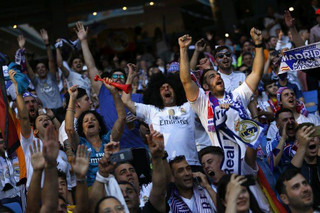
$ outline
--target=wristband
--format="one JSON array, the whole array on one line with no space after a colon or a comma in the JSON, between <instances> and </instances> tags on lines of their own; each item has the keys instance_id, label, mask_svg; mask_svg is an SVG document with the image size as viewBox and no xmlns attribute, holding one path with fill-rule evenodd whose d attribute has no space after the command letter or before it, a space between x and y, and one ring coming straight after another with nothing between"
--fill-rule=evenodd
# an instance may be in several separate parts
<instances>
[{"instance_id":1,"label":"wristband","mask_svg":"<svg viewBox=\"0 0 320 213\"><path fill-rule=\"evenodd\" d=\"M104 184L108 183L109 179L105 177L104 177L101 175L100 174L98 171L96 174L96 181L100 182L101 183L106 183Z\"/></svg>"},{"instance_id":2,"label":"wristband","mask_svg":"<svg viewBox=\"0 0 320 213\"><path fill-rule=\"evenodd\" d=\"M49 119L53 120L57 117L53 116L53 117Z\"/></svg>"},{"instance_id":3,"label":"wristband","mask_svg":"<svg viewBox=\"0 0 320 213\"><path fill-rule=\"evenodd\" d=\"M75 113L75 110L71 108L67 108L66 111L73 111L71 112Z\"/></svg>"},{"instance_id":4,"label":"wristband","mask_svg":"<svg viewBox=\"0 0 320 213\"><path fill-rule=\"evenodd\" d=\"M264 46L264 44L262 43L258 44L253 45L257 48L260 48Z\"/></svg>"},{"instance_id":5,"label":"wristband","mask_svg":"<svg viewBox=\"0 0 320 213\"><path fill-rule=\"evenodd\" d=\"M87 180L86 176L85 178L80 179L76 178L77 183L85 183Z\"/></svg>"}]
</instances>

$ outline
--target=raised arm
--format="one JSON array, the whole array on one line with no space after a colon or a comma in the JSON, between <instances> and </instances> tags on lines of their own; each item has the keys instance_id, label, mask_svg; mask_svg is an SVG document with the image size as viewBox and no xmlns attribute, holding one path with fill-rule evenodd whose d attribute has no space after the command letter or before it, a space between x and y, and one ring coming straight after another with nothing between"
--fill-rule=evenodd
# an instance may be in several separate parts
<instances>
[{"instance_id":1,"label":"raised arm","mask_svg":"<svg viewBox=\"0 0 320 213\"><path fill-rule=\"evenodd\" d=\"M279 151L279 153L275 155L273 154L272 153L273 157L273 164L275 168L279 163L281 159L285 145L286 141L288 138L286 130L287 128L288 122L286 122L283 127L282 129L281 136L280 140L277 146L276 145L276 149L280 150ZM270 158L268 158L268 162L271 166Z\"/></svg>"},{"instance_id":2,"label":"raised arm","mask_svg":"<svg viewBox=\"0 0 320 213\"><path fill-rule=\"evenodd\" d=\"M150 152L152 157L152 164L153 168L152 175L152 187L149 198L150 202L155 209L160 212L166 212L166 194L167 186L169 181L167 173L167 167L168 163L166 159L163 159L164 153L164 142L163 135L156 131L154 131L151 124L150 129L151 130L150 135L146 135L149 147Z\"/></svg>"},{"instance_id":3,"label":"raised arm","mask_svg":"<svg viewBox=\"0 0 320 213\"><path fill-rule=\"evenodd\" d=\"M29 147L31 155L31 164L33 168L33 172L30 184L28 191L27 202L27 212L39 212L41 205L40 207L41 201L41 183L42 173L44 169L45 165L45 160L40 146L40 142L38 138L37 142L33 141L33 144Z\"/></svg>"},{"instance_id":4,"label":"raised arm","mask_svg":"<svg viewBox=\"0 0 320 213\"><path fill-rule=\"evenodd\" d=\"M304 46L305 44L298 32L294 24L295 19L293 18L292 17L290 12L289 11L285 11L284 16L285 21L286 25L289 29L292 35L292 37L293 41L296 46L297 47Z\"/></svg>"},{"instance_id":5,"label":"raised arm","mask_svg":"<svg viewBox=\"0 0 320 213\"><path fill-rule=\"evenodd\" d=\"M136 114L136 110L135 103L131 98L131 90L129 94L123 93L121 98L126 108L130 110L133 114ZM126 84L132 84L133 80L133 79L140 73L136 72L137 68L136 65L129 63L128 65L127 63L128 71L128 75L127 79Z\"/></svg>"},{"instance_id":6,"label":"raised arm","mask_svg":"<svg viewBox=\"0 0 320 213\"><path fill-rule=\"evenodd\" d=\"M28 62L27 57L25 57L26 61L27 70L28 78L29 76L30 80L33 80L34 78L34 73L31 67ZM20 49L24 49L25 47L25 42L26 42L24 37L23 35L19 35L17 38L18 44Z\"/></svg>"},{"instance_id":7,"label":"raised arm","mask_svg":"<svg viewBox=\"0 0 320 213\"><path fill-rule=\"evenodd\" d=\"M190 68L193 70L197 69L196 68L198 58L200 53L204 51L206 47L206 44L204 39L203 38L201 39L200 40L196 42L195 46L195 50L192 57L190 61Z\"/></svg>"},{"instance_id":8,"label":"raised arm","mask_svg":"<svg viewBox=\"0 0 320 213\"><path fill-rule=\"evenodd\" d=\"M62 57L60 48L56 48L56 55L57 65L61 70L65 78L66 76L66 79L69 75L69 71L63 64L63 59Z\"/></svg>"},{"instance_id":9,"label":"raised arm","mask_svg":"<svg viewBox=\"0 0 320 213\"><path fill-rule=\"evenodd\" d=\"M22 94L19 94L18 91L18 85L14 78L14 75L17 73L13 70L10 70L9 72L10 78L13 83L15 87L16 95L16 100L18 111L19 118L20 122L21 129L21 133L24 138L29 138L31 131L31 127L30 123L29 116Z\"/></svg>"},{"instance_id":10,"label":"raised arm","mask_svg":"<svg viewBox=\"0 0 320 213\"><path fill-rule=\"evenodd\" d=\"M313 134L315 130L313 126L308 126L310 127L304 126L297 132L297 138L299 145L296 153L294 157L292 158L291 163L291 164L297 168L301 168L302 166L306 151L307 151L309 144L309 142L313 139L312 134Z\"/></svg>"},{"instance_id":11,"label":"raised arm","mask_svg":"<svg viewBox=\"0 0 320 213\"><path fill-rule=\"evenodd\" d=\"M189 101L195 101L198 95L199 89L195 82L191 79L190 71L190 67L187 50L188 52L188 47L191 43L193 38L188 35L184 35L178 39L179 44L180 48L180 78L184 88L186 95L186 96Z\"/></svg>"},{"instance_id":12,"label":"raised arm","mask_svg":"<svg viewBox=\"0 0 320 213\"><path fill-rule=\"evenodd\" d=\"M115 164L110 163L110 158L111 152L106 152L106 149L103 157L99 160L99 165L98 163L99 170L97 174L97 177L91 188L89 196L89 200L90 208L91 212L94 212L95 207L97 203L102 197L106 196L106 194L104 178L108 178L111 171L113 171Z\"/></svg>"},{"instance_id":13,"label":"raised arm","mask_svg":"<svg viewBox=\"0 0 320 213\"><path fill-rule=\"evenodd\" d=\"M41 29L40 32L42 38L45 44L46 48L46 49L48 60L49 69L50 73L52 73L53 76L56 76L56 68L54 60L53 54L50 47L49 39L47 31L45 29Z\"/></svg>"},{"instance_id":14,"label":"raised arm","mask_svg":"<svg viewBox=\"0 0 320 213\"><path fill-rule=\"evenodd\" d=\"M94 77L97 75L99 75L98 69L96 67L94 59L91 53L88 45L87 36L88 32L88 28L85 29L82 23L81 22L77 22L76 25L76 32L78 37L81 42L81 45L85 62L86 66L88 67L91 84L94 90L98 95L102 84L100 81L94 81Z\"/></svg>"},{"instance_id":15,"label":"raised arm","mask_svg":"<svg viewBox=\"0 0 320 213\"><path fill-rule=\"evenodd\" d=\"M262 44L262 36L261 31L254 28L252 28L250 32L250 34L256 46L255 49L255 55L251 74L247 77L245 81L253 93L258 87L259 82L263 73L264 67L264 58Z\"/></svg>"},{"instance_id":16,"label":"raised arm","mask_svg":"<svg viewBox=\"0 0 320 213\"><path fill-rule=\"evenodd\" d=\"M106 83L104 83L104 86L109 90L112 95L113 99L116 109L118 117L113 126L111 132L112 138L116 141L120 141L120 139L124 130L125 123L126 117L126 113L124 105L119 94L119 93L116 88ZM112 82L112 80L106 78L107 81Z\"/></svg>"},{"instance_id":17,"label":"raised arm","mask_svg":"<svg viewBox=\"0 0 320 213\"><path fill-rule=\"evenodd\" d=\"M40 212L56 212L58 205L58 184L57 167L56 169L57 164L56 160L59 152L59 143L56 132L54 126L50 124L46 129L44 138L43 143L43 153L45 160L45 176L43 189L42 194L42 204Z\"/></svg>"},{"instance_id":18,"label":"raised arm","mask_svg":"<svg viewBox=\"0 0 320 213\"><path fill-rule=\"evenodd\" d=\"M70 143L73 150L75 150L79 143L79 138L78 134L75 130L74 125L75 104L78 93L77 85L74 85L68 89L68 94L69 92L70 98L69 103L66 111L65 122L65 130L68 136L68 140Z\"/></svg>"},{"instance_id":19,"label":"raised arm","mask_svg":"<svg viewBox=\"0 0 320 213\"><path fill-rule=\"evenodd\" d=\"M90 151L88 154L87 149L88 148L84 145L79 145L77 149L77 152L75 161L72 166L75 173L77 182L75 198L76 200L76 207L74 211L76 213L84 213L89 212L89 206L88 189L87 185L86 176L89 166Z\"/></svg>"}]
</instances>

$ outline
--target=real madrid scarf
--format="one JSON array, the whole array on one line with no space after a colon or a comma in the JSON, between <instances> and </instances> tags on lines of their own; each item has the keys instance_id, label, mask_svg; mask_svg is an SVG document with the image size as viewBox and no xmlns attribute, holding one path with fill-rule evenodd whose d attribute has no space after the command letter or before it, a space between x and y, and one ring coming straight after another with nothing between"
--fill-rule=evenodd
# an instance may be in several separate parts
<instances>
[{"instance_id":1,"label":"real madrid scarf","mask_svg":"<svg viewBox=\"0 0 320 213\"><path fill-rule=\"evenodd\" d=\"M231 92L225 92L224 103L230 105L228 109L222 109L220 108L218 99L212 95L212 93L208 92L208 132L217 132L217 136L220 145L223 149L225 153L225 158L223 164L223 168L226 173L240 173L241 169L240 167L241 155L246 152L240 148L245 146L244 144L249 146L255 149L259 146L260 140L266 130L263 125L255 121L250 119L244 107L240 98L234 100Z\"/></svg>"},{"instance_id":2,"label":"real madrid scarf","mask_svg":"<svg viewBox=\"0 0 320 213\"><path fill-rule=\"evenodd\" d=\"M197 211L199 213L210 213L214 212L214 208L211 205L208 199L211 199L206 191L201 187L194 186L193 191L193 196L195 200ZM175 186L174 187L169 200L170 209L172 213L192 213L192 212L188 206L182 199L178 192L178 191Z\"/></svg>"}]
</instances>

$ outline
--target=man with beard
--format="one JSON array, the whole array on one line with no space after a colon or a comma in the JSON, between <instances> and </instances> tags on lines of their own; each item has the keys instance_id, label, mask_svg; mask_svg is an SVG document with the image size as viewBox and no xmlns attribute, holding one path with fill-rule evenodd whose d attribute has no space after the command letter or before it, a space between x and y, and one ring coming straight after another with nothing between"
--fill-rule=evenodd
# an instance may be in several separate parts
<instances>
[{"instance_id":1,"label":"man with beard","mask_svg":"<svg viewBox=\"0 0 320 213\"><path fill-rule=\"evenodd\" d=\"M88 67L91 85L96 94L98 94L100 108L96 111L103 116L105 124L110 131L118 118L117 111L113 99L112 95L106 87L102 86L102 82L98 81L94 81L94 77L100 73L97 68L93 57L90 51L87 39L88 30L83 27L82 23L78 22L76 25L77 31L77 35L81 43L83 53L85 62L87 67ZM125 148L138 147L145 147L145 146L139 132L139 128L136 126L130 130L126 124L120 141L120 145L121 149ZM126 83L126 73L122 70L117 69L112 71L111 78L114 82L122 84ZM142 94L133 94L132 98L136 102L142 103ZM133 118L128 116L127 116L127 120ZM120 96L123 92L119 90ZM127 114L128 112L127 108L126 110ZM132 120L129 121L133 122Z\"/></svg>"},{"instance_id":2,"label":"man with beard","mask_svg":"<svg viewBox=\"0 0 320 213\"><path fill-rule=\"evenodd\" d=\"M68 69L65 65L64 67L61 51L58 47L56 50L57 62L58 67L60 68L64 76L67 80L68 89L69 88L74 85L78 85L79 88L81 88L85 89L88 96L90 97L91 93L90 88L91 90L91 85L90 80L85 73L85 70L83 70L83 59L76 55L74 55L71 57L69 65L70 69Z\"/></svg>"},{"instance_id":3,"label":"man with beard","mask_svg":"<svg viewBox=\"0 0 320 213\"><path fill-rule=\"evenodd\" d=\"M279 130L276 135L275 139L272 141L268 141L267 145L268 161L270 165L271 169L273 169L274 174L277 178L290 164L290 162L295 152L293 147L295 140L295 133L296 123L292 111L286 108L282 108L277 112L275 117L276 121L276 125Z\"/></svg>"},{"instance_id":4,"label":"man with beard","mask_svg":"<svg viewBox=\"0 0 320 213\"><path fill-rule=\"evenodd\" d=\"M189 165L190 165L196 170L201 168L198 158L195 140L195 120L196 116L191 108L190 104L186 101L180 81L178 76L174 74L170 74L166 77L161 73L153 75L144 94L144 104L134 102L130 97L130 94L123 94L122 99L126 107L139 118L149 125L152 124L155 130L161 132L164 136L165 149L168 154L168 159L171 160L179 155L184 155ZM131 64L129 66L129 75L127 83L131 83L134 76L137 73L135 65Z\"/></svg>"},{"instance_id":5,"label":"man with beard","mask_svg":"<svg viewBox=\"0 0 320 213\"><path fill-rule=\"evenodd\" d=\"M277 182L276 189L283 203L287 205L292 213L319 213L319 211L314 211L313 206L313 200L317 197L313 195L312 189L306 178L296 169L291 168L282 173Z\"/></svg>"},{"instance_id":6,"label":"man with beard","mask_svg":"<svg viewBox=\"0 0 320 213\"><path fill-rule=\"evenodd\" d=\"M62 114L57 112L62 111L62 101L60 97L60 94L56 78L56 67L55 67L53 55L50 48L49 39L48 35L46 30L42 29L40 32L43 40L46 46L49 64L49 71L45 64L41 62L36 65L36 75L27 61L27 66L28 76L32 82L34 86L38 96L42 103L44 108L51 109L56 116L57 116L59 121L63 120Z\"/></svg>"},{"instance_id":7,"label":"man with beard","mask_svg":"<svg viewBox=\"0 0 320 213\"><path fill-rule=\"evenodd\" d=\"M297 145L298 149L295 155L291 161L292 166L300 170L302 174L310 184L312 188L314 196L314 207L319 208L320 204L320 157L318 156L319 144L320 144L319 140L319 136L314 136L315 129L314 124L308 123L303 123L298 126L296 131Z\"/></svg>"},{"instance_id":8,"label":"man with beard","mask_svg":"<svg viewBox=\"0 0 320 213\"><path fill-rule=\"evenodd\" d=\"M50 117L45 114L38 115L35 119L35 123L33 129L31 128L29 114L22 95L18 93L18 83L15 81L14 76L16 72L12 70L9 71L10 78L14 85L16 90L16 99L21 129L20 138L21 146L23 150L25 158L27 173L27 188L30 186L31 179L33 172L33 168L31 164L31 152L29 147L34 141L38 141L38 142L42 148L42 140L44 139L45 133L48 127L54 124ZM59 154L57 160L57 168L65 173L70 173L69 168L72 168L67 161L67 156L63 151L59 150Z\"/></svg>"},{"instance_id":9,"label":"man with beard","mask_svg":"<svg viewBox=\"0 0 320 213\"><path fill-rule=\"evenodd\" d=\"M319 116L314 114L308 113L303 103L297 100L294 91L289 88L285 87L280 87L277 92L277 102L282 108L286 108L291 110L294 116L295 121L299 124L307 122L313 123L316 126L320 125L320 120ZM274 140L278 130L278 129L273 121L270 125L267 135L267 139L268 141L272 141Z\"/></svg>"}]
</instances>

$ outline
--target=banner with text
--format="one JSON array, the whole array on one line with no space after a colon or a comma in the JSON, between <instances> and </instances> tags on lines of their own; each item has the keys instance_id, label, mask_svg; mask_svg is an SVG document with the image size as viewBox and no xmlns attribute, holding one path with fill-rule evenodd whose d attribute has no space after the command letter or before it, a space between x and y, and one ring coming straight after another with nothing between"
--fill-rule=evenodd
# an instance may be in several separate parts
<instances>
[{"instance_id":1,"label":"banner with text","mask_svg":"<svg viewBox=\"0 0 320 213\"><path fill-rule=\"evenodd\" d=\"M314 43L309 45L297 48L292 49L283 53L285 54L282 57L280 67L279 74L295 70L305 70L312 69L320 67L320 42L316 43Z\"/></svg>"}]
</instances>

